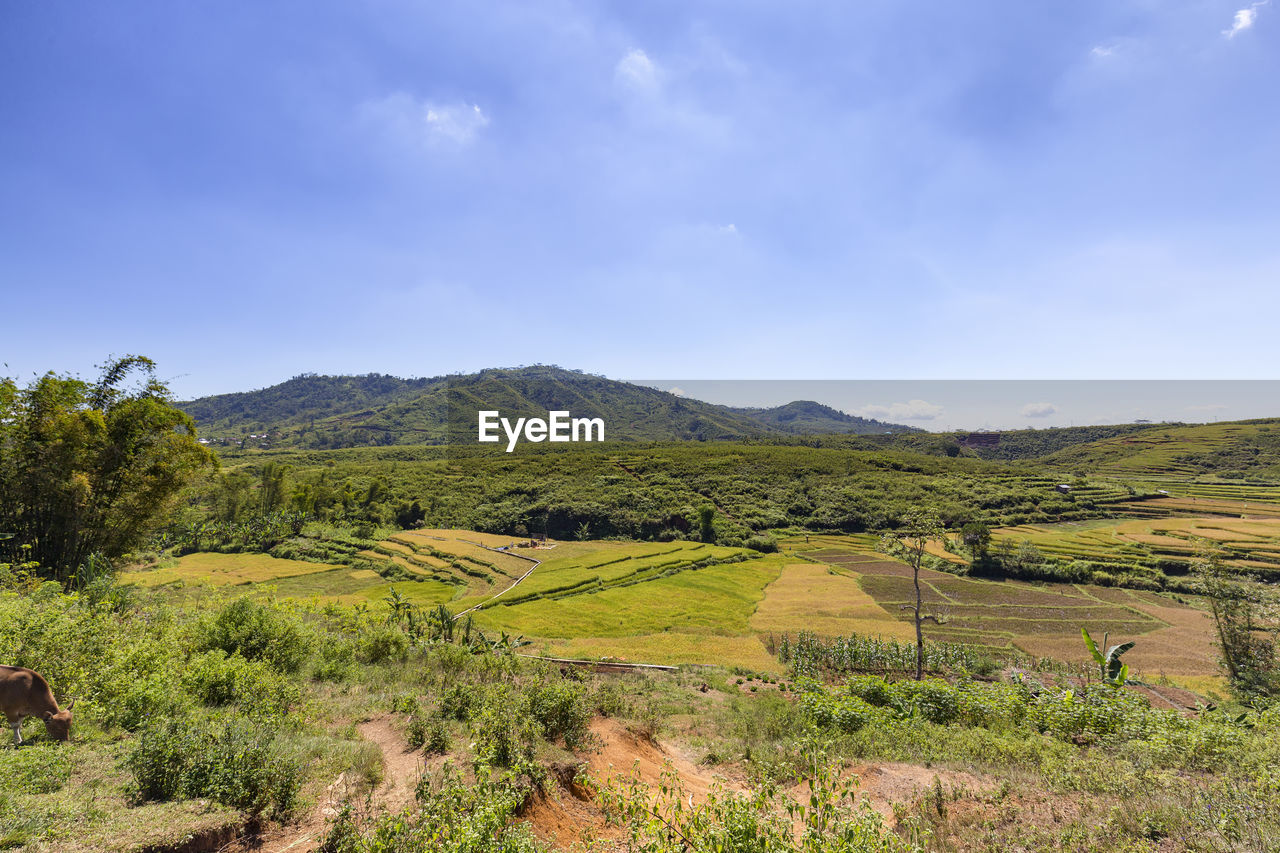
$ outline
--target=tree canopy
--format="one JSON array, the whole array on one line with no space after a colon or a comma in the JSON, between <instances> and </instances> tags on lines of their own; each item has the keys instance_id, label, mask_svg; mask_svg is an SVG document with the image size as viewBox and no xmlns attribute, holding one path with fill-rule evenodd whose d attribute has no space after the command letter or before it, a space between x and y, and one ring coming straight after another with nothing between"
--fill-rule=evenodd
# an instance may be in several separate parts
<instances>
[{"instance_id":1,"label":"tree canopy","mask_svg":"<svg viewBox=\"0 0 1280 853\"><path fill-rule=\"evenodd\" d=\"M175 495L201 469L216 465L215 457L198 443L192 418L174 406L168 388L154 376L154 362L140 355L109 360L96 383L48 372L21 389L13 379L0 379L0 535L0 562L37 562L41 574L62 582L74 581L78 570L92 559L113 560L138 545ZM132 374L139 382L126 383Z\"/></svg>"}]
</instances>

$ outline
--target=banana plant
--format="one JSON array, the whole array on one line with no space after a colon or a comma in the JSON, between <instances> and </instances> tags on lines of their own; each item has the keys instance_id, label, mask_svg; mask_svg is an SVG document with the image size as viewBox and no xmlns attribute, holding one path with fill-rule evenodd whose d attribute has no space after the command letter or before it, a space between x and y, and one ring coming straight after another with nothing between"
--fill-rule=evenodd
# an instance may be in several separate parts
<instances>
[{"instance_id":1,"label":"banana plant","mask_svg":"<svg viewBox=\"0 0 1280 853\"><path fill-rule=\"evenodd\" d=\"M1121 661L1121 656L1136 644L1132 641L1110 647L1104 655L1099 646L1092 638L1086 628L1081 627L1082 635L1087 648L1098 666L1102 682L1117 689L1123 686L1129 680L1128 671L1128 665ZM1106 648L1109 634L1104 632L1102 647Z\"/></svg>"}]
</instances>

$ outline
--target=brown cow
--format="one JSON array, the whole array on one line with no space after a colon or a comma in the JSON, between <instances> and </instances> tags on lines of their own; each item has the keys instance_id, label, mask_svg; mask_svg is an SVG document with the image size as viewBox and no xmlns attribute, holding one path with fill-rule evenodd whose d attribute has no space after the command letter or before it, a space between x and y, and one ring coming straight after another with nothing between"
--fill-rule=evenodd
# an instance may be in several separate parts
<instances>
[{"instance_id":1,"label":"brown cow","mask_svg":"<svg viewBox=\"0 0 1280 853\"><path fill-rule=\"evenodd\" d=\"M57 740L69 740L74 701L65 709L60 709L47 682L38 672L22 667L0 665L0 708L14 732L15 749L22 743L20 725L23 718L29 716L39 716L44 722L48 735Z\"/></svg>"}]
</instances>

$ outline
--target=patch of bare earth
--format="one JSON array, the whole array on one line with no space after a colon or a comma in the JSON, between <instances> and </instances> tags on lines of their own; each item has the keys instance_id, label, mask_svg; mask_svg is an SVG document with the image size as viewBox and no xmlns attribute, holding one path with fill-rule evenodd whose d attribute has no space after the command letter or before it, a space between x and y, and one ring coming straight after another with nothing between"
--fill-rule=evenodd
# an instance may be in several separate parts
<instances>
[{"instance_id":1,"label":"patch of bare earth","mask_svg":"<svg viewBox=\"0 0 1280 853\"><path fill-rule=\"evenodd\" d=\"M710 791L719 784L729 790L744 790L739 781L717 775L694 763L684 751L672 744L662 743L644 732L629 727L616 719L596 719L591 725L594 746L578 752L579 765L556 766L547 793L534 796L522 814L537 836L561 850L568 850L590 836L607 849L621 840L618 827L609 827L591 792L574 781L579 767L583 768L596 785L604 785L616 780L636 778L647 787L656 787L665 772L671 772L696 802L704 801Z\"/></svg>"},{"instance_id":2,"label":"patch of bare earth","mask_svg":"<svg viewBox=\"0 0 1280 853\"><path fill-rule=\"evenodd\" d=\"M945 800L989 791L995 788L991 780L968 772L896 762L874 762L855 765L848 772L857 778L858 798L867 801L891 826L896 824L894 807L909 808L941 787ZM790 795L799 802L806 802L809 795L808 783L802 782L790 788Z\"/></svg>"},{"instance_id":3,"label":"patch of bare earth","mask_svg":"<svg viewBox=\"0 0 1280 853\"><path fill-rule=\"evenodd\" d=\"M665 772L671 772L696 803L705 801L710 792L718 787L730 792L744 792L748 789L743 777L721 775L698 765L677 745L661 742L614 719L596 720L591 727L597 746L579 753L580 764L555 767L546 793L534 796L522 814L540 839L565 852L588 838L594 839L598 849L617 849L622 840L620 829L608 825L591 792L575 781L577 769L582 766L597 785L633 776L646 786L656 788ZM967 772L893 762L861 763L849 771L857 776L859 794L893 826L896 805L909 811L940 787L947 801L984 796L996 788L992 780ZM799 802L808 801L808 783L798 783L788 793Z\"/></svg>"}]
</instances>

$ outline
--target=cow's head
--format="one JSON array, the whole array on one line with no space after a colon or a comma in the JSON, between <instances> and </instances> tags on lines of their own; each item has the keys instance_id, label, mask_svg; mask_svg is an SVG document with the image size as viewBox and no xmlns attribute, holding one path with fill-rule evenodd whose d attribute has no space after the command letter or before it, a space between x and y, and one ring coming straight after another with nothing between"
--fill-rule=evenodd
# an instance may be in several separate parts
<instances>
[{"instance_id":1,"label":"cow's head","mask_svg":"<svg viewBox=\"0 0 1280 853\"><path fill-rule=\"evenodd\" d=\"M72 709L75 703L74 699L68 706L56 713L48 712L44 714L43 718L47 732L54 740L69 741L72 718Z\"/></svg>"}]
</instances>

